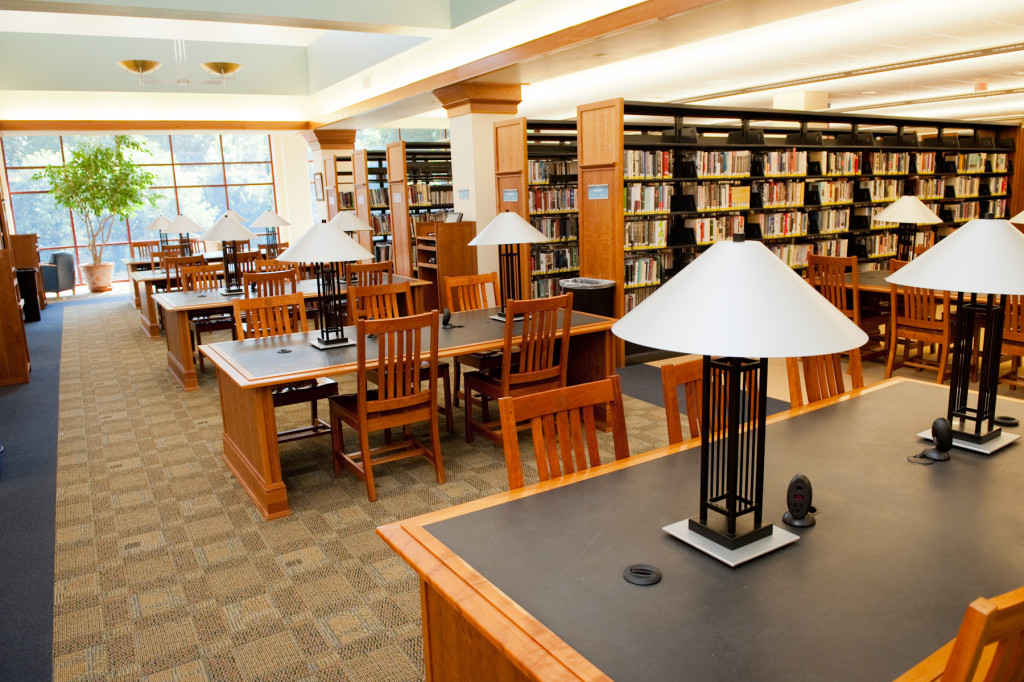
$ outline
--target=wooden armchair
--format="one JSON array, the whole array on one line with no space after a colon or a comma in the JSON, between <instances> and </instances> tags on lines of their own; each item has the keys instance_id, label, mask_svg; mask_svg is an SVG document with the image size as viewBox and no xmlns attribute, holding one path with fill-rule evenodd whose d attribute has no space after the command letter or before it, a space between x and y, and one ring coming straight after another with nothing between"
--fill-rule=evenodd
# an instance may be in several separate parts
<instances>
[{"instance_id":1,"label":"wooden armchair","mask_svg":"<svg viewBox=\"0 0 1024 682\"><path fill-rule=\"evenodd\" d=\"M162 261L162 266L166 274L164 290L169 291L176 289L183 289L180 270L186 267L193 267L205 265L206 262L204 256L199 255L195 256L165 256Z\"/></svg>"},{"instance_id":2,"label":"wooden armchair","mask_svg":"<svg viewBox=\"0 0 1024 682\"><path fill-rule=\"evenodd\" d=\"M976 680L1012 682L1024 679L1024 587L990 599L978 598L968 606L956 637L926 659L898 678L895 682L965 682Z\"/></svg>"},{"instance_id":3,"label":"wooden armchair","mask_svg":"<svg viewBox=\"0 0 1024 682\"><path fill-rule=\"evenodd\" d=\"M910 287L899 287L890 283L891 315L890 343L885 375L888 379L896 367L896 350L902 341L905 350L900 365L937 371L937 383L943 383L947 374L951 335L951 312L949 291L939 296L933 290ZM937 363L930 362L924 356L923 345L937 345ZM890 267L894 272L907 262L893 259ZM911 343L916 347L916 355L912 352Z\"/></svg>"},{"instance_id":4,"label":"wooden armchair","mask_svg":"<svg viewBox=\"0 0 1024 682\"><path fill-rule=\"evenodd\" d=\"M348 291L349 317L356 325L359 320L368 320L391 319L412 314L413 305L410 285L408 281L372 286L351 286ZM446 427L449 433L454 433L454 413L452 399L449 366L446 362L437 366L437 373L444 387L444 412L446 420ZM369 380L377 382L378 378L375 372L371 372Z\"/></svg>"},{"instance_id":5,"label":"wooden armchair","mask_svg":"<svg viewBox=\"0 0 1024 682\"><path fill-rule=\"evenodd\" d=\"M156 240L149 240L145 241L133 241L130 248L132 258L143 259L150 259L152 251L159 249L159 242Z\"/></svg>"},{"instance_id":6,"label":"wooden armchair","mask_svg":"<svg viewBox=\"0 0 1024 682\"><path fill-rule=\"evenodd\" d=\"M807 281L837 308L869 335L870 348L864 348L864 357L875 357L884 355L890 318L889 312L879 309L873 310L864 315L861 308L861 294L859 280L858 260L855 256L847 257L834 257L810 254L808 258ZM847 273L851 275L851 282L847 284Z\"/></svg>"},{"instance_id":7,"label":"wooden armchair","mask_svg":"<svg viewBox=\"0 0 1024 682\"><path fill-rule=\"evenodd\" d=\"M499 421L491 422L486 400L482 400L482 424L474 421L474 394L493 400L508 396L517 397L565 386L571 322L572 293L541 299L519 301L511 299L507 302L502 364L500 369L472 372L464 375L466 403L465 408L466 440L472 444L475 431L497 443L502 444L501 425ZM515 343L515 326L521 324L521 338ZM514 318L522 315L521 323L514 323ZM518 353L512 352L518 346Z\"/></svg>"},{"instance_id":8,"label":"wooden armchair","mask_svg":"<svg viewBox=\"0 0 1024 682\"><path fill-rule=\"evenodd\" d=\"M308 331L302 294L296 293L290 295L237 299L233 300L233 308L236 334L238 338L261 338ZM310 402L311 416L311 425L278 432L278 443L330 434L330 425L317 416L317 400L338 395L337 382L326 378L312 380L287 383L274 389L273 400L275 408L305 402Z\"/></svg>"},{"instance_id":9,"label":"wooden armchair","mask_svg":"<svg viewBox=\"0 0 1024 682\"><path fill-rule=\"evenodd\" d=\"M351 280L358 286L362 287L380 285L392 282L392 277L394 273L394 263L391 261L360 263L358 262L349 264L348 269L348 273Z\"/></svg>"},{"instance_id":10,"label":"wooden armchair","mask_svg":"<svg viewBox=\"0 0 1024 682\"><path fill-rule=\"evenodd\" d=\"M210 311L206 310L201 310L190 314L189 319L190 334L193 345L193 352L196 357L200 371L205 371L204 355L198 352L198 346L202 344L202 334L220 330L231 330L234 338L234 321L232 313L219 310ZM215 291L223 284L223 266L219 264L180 267L180 274L182 291L208 292Z\"/></svg>"},{"instance_id":11,"label":"wooden armchair","mask_svg":"<svg viewBox=\"0 0 1024 682\"><path fill-rule=\"evenodd\" d=\"M615 460L626 459L629 455L619 376L613 375L603 380L565 387L515 397L505 396L498 400L509 489L523 488L524 483L519 445L517 422L529 421L531 430L539 480L545 481L601 464L596 434L594 406L610 403L611 410Z\"/></svg>"},{"instance_id":12,"label":"wooden armchair","mask_svg":"<svg viewBox=\"0 0 1024 682\"><path fill-rule=\"evenodd\" d=\"M438 484L445 482L437 421L438 315L434 312L388 319L364 320L357 321L357 352L358 364L356 393L334 397L329 400L332 429L332 445L335 473L339 473L343 467L349 469L365 482L369 501L376 501L377 495L373 472L374 465L422 454L435 467ZM403 427L405 440L372 448L369 444L369 432L387 430L393 427ZM429 422L430 446L412 437L409 425L423 421ZM370 372L367 368L368 363L387 369L388 381L377 383L376 390L369 390ZM355 453L346 452L342 424L347 424L356 431L360 450ZM423 347L423 330L429 330L429 350ZM422 369L425 362L427 368L425 389ZM422 361L423 353L428 353L430 359ZM376 337L375 342L367 342L371 335Z\"/></svg>"},{"instance_id":13,"label":"wooden armchair","mask_svg":"<svg viewBox=\"0 0 1024 682\"><path fill-rule=\"evenodd\" d=\"M689 433L691 438L701 437L703 366L703 356L696 355L675 363L661 365L661 376L669 444L681 443L685 440L683 435L679 404L678 391L679 386L683 386L685 393Z\"/></svg>"},{"instance_id":14,"label":"wooden armchair","mask_svg":"<svg viewBox=\"0 0 1024 682\"><path fill-rule=\"evenodd\" d=\"M277 296L296 293L298 284L298 273L293 267L274 271L256 272L243 272L243 288L245 297Z\"/></svg>"},{"instance_id":15,"label":"wooden armchair","mask_svg":"<svg viewBox=\"0 0 1024 682\"><path fill-rule=\"evenodd\" d=\"M785 358L789 384L791 407L798 407L842 394L847 391L843 377L841 352L827 355ZM863 375L859 347L850 351L849 370L852 389L863 387ZM804 398L804 386L806 390L806 402ZM801 368L803 375L803 381L801 385Z\"/></svg>"},{"instance_id":16,"label":"wooden armchair","mask_svg":"<svg viewBox=\"0 0 1024 682\"><path fill-rule=\"evenodd\" d=\"M453 312L460 312L498 306L498 285L497 272L488 273L460 276L448 276L444 278L445 299ZM458 407L461 388L461 366L465 365L477 371L501 367L501 351L488 351L459 355L453 359L454 371L454 404Z\"/></svg>"}]
</instances>

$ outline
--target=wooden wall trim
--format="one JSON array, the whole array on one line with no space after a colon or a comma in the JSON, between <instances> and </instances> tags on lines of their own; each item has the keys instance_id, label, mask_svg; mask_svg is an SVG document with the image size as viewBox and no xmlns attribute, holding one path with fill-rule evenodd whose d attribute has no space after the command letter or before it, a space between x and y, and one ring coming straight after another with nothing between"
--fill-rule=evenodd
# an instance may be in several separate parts
<instances>
[{"instance_id":1,"label":"wooden wall trim","mask_svg":"<svg viewBox=\"0 0 1024 682\"><path fill-rule=\"evenodd\" d=\"M227 121L205 120L201 121L179 120L0 120L0 135L8 134L49 132L58 133L78 132L165 131L256 131L279 132L308 131L314 126L310 121Z\"/></svg>"}]
</instances>

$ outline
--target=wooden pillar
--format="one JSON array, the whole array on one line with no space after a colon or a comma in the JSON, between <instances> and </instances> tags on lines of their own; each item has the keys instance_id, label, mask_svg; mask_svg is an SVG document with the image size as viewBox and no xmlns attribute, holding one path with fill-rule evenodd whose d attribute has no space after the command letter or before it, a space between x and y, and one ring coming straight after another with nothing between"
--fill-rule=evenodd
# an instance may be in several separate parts
<instances>
[{"instance_id":1,"label":"wooden pillar","mask_svg":"<svg viewBox=\"0 0 1024 682\"><path fill-rule=\"evenodd\" d=\"M354 150L355 130L318 129L301 133L313 152L315 172L323 173L324 191L324 201L318 203L317 220L329 220L335 216L339 210L338 197L339 171L349 173L349 176L341 176L341 183L351 185L353 181L351 175L351 157Z\"/></svg>"},{"instance_id":2,"label":"wooden pillar","mask_svg":"<svg viewBox=\"0 0 1024 682\"><path fill-rule=\"evenodd\" d=\"M498 212L495 184L494 123L515 115L521 99L521 84L464 82L437 89L433 93L447 111L450 122L453 181L454 210L463 213L463 220L476 222L478 231L483 230ZM482 247L477 249L478 272L498 271L498 247Z\"/></svg>"}]
</instances>

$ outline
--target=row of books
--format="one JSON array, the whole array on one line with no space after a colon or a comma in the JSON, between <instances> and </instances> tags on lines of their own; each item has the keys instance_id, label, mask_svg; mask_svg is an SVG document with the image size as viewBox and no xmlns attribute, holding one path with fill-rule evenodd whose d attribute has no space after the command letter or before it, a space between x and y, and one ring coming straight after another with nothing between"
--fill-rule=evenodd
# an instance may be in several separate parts
<instances>
[{"instance_id":1,"label":"row of books","mask_svg":"<svg viewBox=\"0 0 1024 682\"><path fill-rule=\"evenodd\" d=\"M624 308L625 312L628 312L634 308L641 302L653 293L657 289L651 288L646 289L636 289L626 291L624 295Z\"/></svg>"},{"instance_id":2,"label":"row of books","mask_svg":"<svg viewBox=\"0 0 1024 682\"><path fill-rule=\"evenodd\" d=\"M414 182L409 184L409 190L410 196L409 203L412 205L426 205L449 204L453 204L453 192L450 186L439 187L435 185L431 185L425 182Z\"/></svg>"},{"instance_id":3,"label":"row of books","mask_svg":"<svg viewBox=\"0 0 1024 682\"><path fill-rule=\"evenodd\" d=\"M762 239L798 236L804 236L808 234L808 214L801 212L783 212L779 213L751 214L749 219L751 223L755 223L759 225Z\"/></svg>"},{"instance_id":4,"label":"row of books","mask_svg":"<svg viewBox=\"0 0 1024 682\"><path fill-rule=\"evenodd\" d=\"M375 261L380 262L391 261L392 245L390 241L381 241L383 242L378 242L373 245Z\"/></svg>"},{"instance_id":5,"label":"row of books","mask_svg":"<svg viewBox=\"0 0 1024 682\"><path fill-rule=\"evenodd\" d=\"M911 189L913 194L922 200L931 199L940 199L944 197L945 180L942 178L917 178L912 180L908 188Z\"/></svg>"},{"instance_id":6,"label":"row of books","mask_svg":"<svg viewBox=\"0 0 1024 682\"><path fill-rule=\"evenodd\" d=\"M998 176L996 177L991 177L986 179L990 195L1004 195L1008 193L1009 189L1009 178L1006 176Z\"/></svg>"},{"instance_id":7,"label":"row of books","mask_svg":"<svg viewBox=\"0 0 1024 682\"><path fill-rule=\"evenodd\" d=\"M648 247L652 248L665 247L667 243L667 236L669 228L669 220L626 220L625 225L625 248L632 248Z\"/></svg>"},{"instance_id":8,"label":"row of books","mask_svg":"<svg viewBox=\"0 0 1024 682\"><path fill-rule=\"evenodd\" d=\"M693 197L695 209L699 211L714 210L734 210L750 208L751 187L746 185L723 183L683 183L683 195Z\"/></svg>"},{"instance_id":9,"label":"row of books","mask_svg":"<svg viewBox=\"0 0 1024 682\"><path fill-rule=\"evenodd\" d=\"M805 186L803 182L794 181L778 182L753 182L751 189L760 196L762 208L767 208L801 206L804 204L804 194Z\"/></svg>"},{"instance_id":10,"label":"row of books","mask_svg":"<svg viewBox=\"0 0 1024 682\"><path fill-rule=\"evenodd\" d=\"M863 247L867 257L894 256L897 252L897 234L893 232L880 232L856 237L857 244Z\"/></svg>"},{"instance_id":11,"label":"row of books","mask_svg":"<svg viewBox=\"0 0 1024 682\"><path fill-rule=\"evenodd\" d=\"M661 258L653 256L639 256L635 257L627 257L625 261L624 285L628 287L632 285L660 284L661 266Z\"/></svg>"},{"instance_id":12,"label":"row of books","mask_svg":"<svg viewBox=\"0 0 1024 682\"><path fill-rule=\"evenodd\" d=\"M903 179L889 178L873 178L860 182L860 188L868 191L872 201L876 202L887 201L894 201L900 198L903 194L904 183Z\"/></svg>"},{"instance_id":13,"label":"row of books","mask_svg":"<svg viewBox=\"0 0 1024 682\"><path fill-rule=\"evenodd\" d=\"M531 281L532 296L536 299L539 298L546 298L562 294L560 283L562 278L557 276L550 276L548 277L539 277Z\"/></svg>"},{"instance_id":14,"label":"row of books","mask_svg":"<svg viewBox=\"0 0 1024 682\"><path fill-rule=\"evenodd\" d=\"M372 207L389 207L388 191L387 188L368 188L368 194L371 206Z\"/></svg>"},{"instance_id":15,"label":"row of books","mask_svg":"<svg viewBox=\"0 0 1024 682\"><path fill-rule=\"evenodd\" d=\"M565 215L545 216L531 216L531 223L550 240L563 240L578 239L579 235L579 226L578 215L572 214Z\"/></svg>"},{"instance_id":16,"label":"row of books","mask_svg":"<svg viewBox=\"0 0 1024 682\"><path fill-rule=\"evenodd\" d=\"M666 183L659 184L629 184L624 187L624 205L626 213L664 213L671 211L671 200L674 190L674 185Z\"/></svg>"},{"instance_id":17,"label":"row of books","mask_svg":"<svg viewBox=\"0 0 1024 682\"><path fill-rule=\"evenodd\" d=\"M745 220L743 215L731 215L729 216L713 216L694 218L689 218L684 221L684 228L693 230L695 240L697 244L709 244L717 241L730 240L735 233L745 233Z\"/></svg>"},{"instance_id":18,"label":"row of books","mask_svg":"<svg viewBox=\"0 0 1024 682\"><path fill-rule=\"evenodd\" d=\"M567 246L560 248L547 248L533 251L531 257L532 271L534 275L549 273L555 271L575 270L579 268L579 246Z\"/></svg>"},{"instance_id":19,"label":"row of books","mask_svg":"<svg viewBox=\"0 0 1024 682\"><path fill-rule=\"evenodd\" d=\"M627 149L624 152L623 175L627 178L649 178L653 179L673 177L673 163L671 151L667 150L654 151Z\"/></svg>"},{"instance_id":20,"label":"row of books","mask_svg":"<svg viewBox=\"0 0 1024 682\"><path fill-rule=\"evenodd\" d=\"M853 180L827 180L807 183L807 190L817 192L820 205L829 205L853 202L854 184Z\"/></svg>"},{"instance_id":21,"label":"row of books","mask_svg":"<svg viewBox=\"0 0 1024 682\"><path fill-rule=\"evenodd\" d=\"M432 211L422 212L410 213L410 221L412 225L427 222L443 222L450 211L444 210L430 210Z\"/></svg>"},{"instance_id":22,"label":"row of books","mask_svg":"<svg viewBox=\"0 0 1024 682\"><path fill-rule=\"evenodd\" d=\"M946 187L951 189L954 197L961 198L977 197L979 195L981 183L981 178L977 177L955 176L946 179Z\"/></svg>"},{"instance_id":23,"label":"row of books","mask_svg":"<svg viewBox=\"0 0 1024 682\"><path fill-rule=\"evenodd\" d=\"M828 209L815 212L815 217L817 221L817 230L819 234L827 234L832 233L845 232L850 229L850 208L839 208L837 209Z\"/></svg>"},{"instance_id":24,"label":"row of books","mask_svg":"<svg viewBox=\"0 0 1024 682\"><path fill-rule=\"evenodd\" d=\"M370 214L368 223L373 230L374 234L380 235L391 234L391 219L390 214Z\"/></svg>"},{"instance_id":25,"label":"row of books","mask_svg":"<svg viewBox=\"0 0 1024 682\"><path fill-rule=\"evenodd\" d=\"M338 206L339 210L348 210L353 209L355 205L354 192L352 191L338 191Z\"/></svg>"},{"instance_id":26,"label":"row of books","mask_svg":"<svg viewBox=\"0 0 1024 682\"><path fill-rule=\"evenodd\" d=\"M951 221L960 222L969 220L981 217L980 202L974 201L970 201L957 204L951 204L944 208L950 212L949 217Z\"/></svg>"},{"instance_id":27,"label":"row of books","mask_svg":"<svg viewBox=\"0 0 1024 682\"><path fill-rule=\"evenodd\" d=\"M802 267L806 267L808 259L808 255L812 252L812 245L808 244L769 244L768 247L775 255L792 268Z\"/></svg>"},{"instance_id":28,"label":"row of books","mask_svg":"<svg viewBox=\"0 0 1024 682\"><path fill-rule=\"evenodd\" d=\"M986 152L970 153L963 153L949 152L944 154L943 159L946 163L954 167L957 173L1007 172L1009 166L1008 161L1008 155L1004 153L990 153Z\"/></svg>"},{"instance_id":29,"label":"row of books","mask_svg":"<svg viewBox=\"0 0 1024 682\"><path fill-rule=\"evenodd\" d=\"M578 161L574 159L568 160L529 160L527 170L529 184L541 184L550 182L552 177L557 176L578 176Z\"/></svg>"},{"instance_id":30,"label":"row of books","mask_svg":"<svg viewBox=\"0 0 1024 682\"><path fill-rule=\"evenodd\" d=\"M747 150L726 150L722 151L688 151L683 153L682 158L685 163L694 165L697 178L716 178L749 177L751 173L751 152Z\"/></svg>"},{"instance_id":31,"label":"row of books","mask_svg":"<svg viewBox=\"0 0 1024 682\"><path fill-rule=\"evenodd\" d=\"M822 240L817 242L813 245L815 254L833 257L847 257L849 248L849 241L844 239L832 239L828 240Z\"/></svg>"},{"instance_id":32,"label":"row of books","mask_svg":"<svg viewBox=\"0 0 1024 682\"><path fill-rule=\"evenodd\" d=\"M807 174L807 152L793 149L768 151L762 154L763 172L764 176L803 176Z\"/></svg>"},{"instance_id":33,"label":"row of books","mask_svg":"<svg viewBox=\"0 0 1024 682\"><path fill-rule=\"evenodd\" d=\"M846 151L815 151L810 154L811 160L818 163L821 175L859 175L861 171L861 162L862 158L860 152Z\"/></svg>"},{"instance_id":34,"label":"row of books","mask_svg":"<svg viewBox=\"0 0 1024 682\"><path fill-rule=\"evenodd\" d=\"M909 152L872 151L868 153L868 166L873 174L897 174L904 175L910 173L911 169L911 161Z\"/></svg>"},{"instance_id":35,"label":"row of books","mask_svg":"<svg viewBox=\"0 0 1024 682\"><path fill-rule=\"evenodd\" d=\"M577 211L577 188L573 186L560 186L556 187L531 187L528 192L529 200L529 209L531 213L564 211Z\"/></svg>"}]
</instances>

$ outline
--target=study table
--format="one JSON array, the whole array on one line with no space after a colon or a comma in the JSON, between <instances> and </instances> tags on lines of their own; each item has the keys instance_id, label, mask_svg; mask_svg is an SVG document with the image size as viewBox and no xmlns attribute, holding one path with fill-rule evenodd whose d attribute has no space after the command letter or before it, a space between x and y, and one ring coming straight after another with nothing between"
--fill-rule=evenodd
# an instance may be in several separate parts
<instances>
[{"instance_id":1,"label":"study table","mask_svg":"<svg viewBox=\"0 0 1024 682\"><path fill-rule=\"evenodd\" d=\"M355 345L322 350L313 347L309 344L318 331L276 337L205 344L199 348L217 368L222 411L224 460L265 518L270 519L290 515L285 484L282 478L272 393L274 387L285 383L356 372L357 353ZM614 372L613 355L614 345L610 330L614 319L573 311L570 332L571 340L568 379L569 383L581 383L607 377ZM438 355L442 359L461 354L501 349L504 342L504 323L490 319L498 308L451 314L452 329L440 329ZM367 355L375 358L377 353L375 340L367 340ZM345 327L346 337L355 338L355 327Z\"/></svg>"},{"instance_id":2,"label":"study table","mask_svg":"<svg viewBox=\"0 0 1024 682\"><path fill-rule=\"evenodd\" d=\"M232 300L242 296L226 296L218 291L195 292L174 291L150 295L153 303L163 309L167 352L168 369L184 390L199 390L190 334L189 320L193 313L202 312L232 311ZM392 275L392 282L409 281L413 294L413 304L420 311L422 298L421 288L430 283L424 280ZM299 280L297 291L308 299L317 297L317 279ZM342 292L347 290L343 284Z\"/></svg>"},{"instance_id":3,"label":"study table","mask_svg":"<svg viewBox=\"0 0 1024 682\"><path fill-rule=\"evenodd\" d=\"M765 519L801 536L796 543L733 569L664 533L661 527L698 514L699 450L690 443L637 456L584 472L379 528L378 533L420 576L427 680L672 680L892 680L955 636L967 604L979 596L995 596L1024 585L1023 446L1015 444L990 457L954 449L951 461L926 467L905 461L927 445L913 436L945 412L949 388L907 379L892 379L845 396L769 418L766 444ZM817 525L794 529L782 524L787 483L798 473L812 482ZM640 588L623 580L623 569L635 563L652 564L664 573L658 584ZM999 411L1024 419L1024 402L999 397Z\"/></svg>"},{"instance_id":4,"label":"study table","mask_svg":"<svg viewBox=\"0 0 1024 682\"><path fill-rule=\"evenodd\" d=\"M130 290L132 303L137 308L141 307L140 290L140 283L145 281L141 279L137 279L132 276L134 272L148 272L153 270L151 257L138 257L136 258L124 258L121 262L125 265L129 281L131 285ZM209 251L194 255L203 255L207 263L216 262L220 262L223 258L221 251Z\"/></svg>"}]
</instances>

